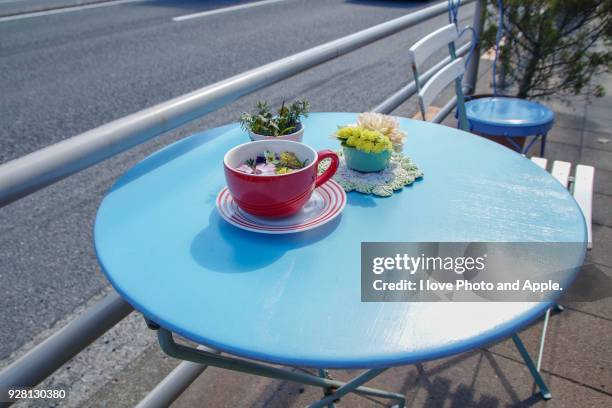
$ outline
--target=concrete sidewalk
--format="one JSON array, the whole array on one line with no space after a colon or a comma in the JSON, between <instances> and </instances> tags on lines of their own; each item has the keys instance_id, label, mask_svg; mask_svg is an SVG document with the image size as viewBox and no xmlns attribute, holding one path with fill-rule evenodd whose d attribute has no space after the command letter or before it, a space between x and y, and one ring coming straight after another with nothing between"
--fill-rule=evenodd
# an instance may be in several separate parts
<instances>
[{"instance_id":1,"label":"concrete sidewalk","mask_svg":"<svg viewBox=\"0 0 612 408\"><path fill-rule=\"evenodd\" d=\"M367 384L405 394L411 407L488 407L545 405L549 407L612 407L612 299L604 298L590 303L568 303L565 311L554 315L550 321L542 372L554 398L545 403L535 391L530 374L510 339L491 346L460 355L415 366L393 368ZM545 102L557 112L556 125L549 135L546 151L548 161L561 160L596 166L594 213L594 247L587 258L612 279L612 145L609 141L612 137L612 76L604 78L609 96L586 103L575 100L573 109L557 102ZM321 397L321 391L316 388L240 374L209 367L173 405L174 408L203 407L302 407ZM541 320L519 334L535 359L542 324ZM342 399L340 407L383 407L387 402L350 395ZM573 286L573 290L582 292L596 289L599 283L582 276ZM489 92L490 72L484 68L479 83L479 92ZM332 377L343 380L354 376L357 372L332 371ZM539 152L539 146L533 146L532 152Z\"/></svg>"}]
</instances>

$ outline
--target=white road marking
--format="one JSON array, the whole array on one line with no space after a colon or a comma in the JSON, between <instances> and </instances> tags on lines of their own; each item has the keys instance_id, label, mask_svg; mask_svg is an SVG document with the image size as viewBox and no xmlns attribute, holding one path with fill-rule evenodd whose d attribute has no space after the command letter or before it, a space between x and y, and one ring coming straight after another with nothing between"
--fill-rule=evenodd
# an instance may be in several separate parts
<instances>
[{"instance_id":1,"label":"white road marking","mask_svg":"<svg viewBox=\"0 0 612 408\"><path fill-rule=\"evenodd\" d=\"M25 19L42 16L65 13L90 9L104 7L136 2L143 2L147 0L114 0L112 1L76 6L43 11L38 11L15 15L10 16L0 17L0 22L12 21L17 20Z\"/></svg>"},{"instance_id":2,"label":"white road marking","mask_svg":"<svg viewBox=\"0 0 612 408\"><path fill-rule=\"evenodd\" d=\"M192 14L180 16L172 18L173 21L178 22L196 18L206 17L209 16L219 14L250 8L267 5L268 4L278 3L283 2L288 0L264 0L260 1L222 8L210 10L202 12Z\"/></svg>"}]
</instances>

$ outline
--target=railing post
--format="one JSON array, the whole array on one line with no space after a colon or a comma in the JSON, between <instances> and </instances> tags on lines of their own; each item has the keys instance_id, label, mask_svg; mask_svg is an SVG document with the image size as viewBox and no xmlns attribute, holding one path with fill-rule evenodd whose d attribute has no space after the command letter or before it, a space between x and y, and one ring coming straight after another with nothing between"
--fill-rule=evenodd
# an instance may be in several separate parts
<instances>
[{"instance_id":1,"label":"railing post","mask_svg":"<svg viewBox=\"0 0 612 408\"><path fill-rule=\"evenodd\" d=\"M478 74L480 57L480 48L483 25L484 25L482 10L483 12L483 0L476 0L474 10L473 22L472 26L475 33L474 38L477 42L472 53L465 75L465 84L468 88L468 94L473 94L475 91L478 78Z\"/></svg>"}]
</instances>

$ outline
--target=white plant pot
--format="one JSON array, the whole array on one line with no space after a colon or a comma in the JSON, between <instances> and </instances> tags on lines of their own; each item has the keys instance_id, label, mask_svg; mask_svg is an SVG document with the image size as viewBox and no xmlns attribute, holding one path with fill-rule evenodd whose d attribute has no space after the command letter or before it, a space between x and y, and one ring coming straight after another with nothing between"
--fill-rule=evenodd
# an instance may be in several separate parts
<instances>
[{"instance_id":1,"label":"white plant pot","mask_svg":"<svg viewBox=\"0 0 612 408\"><path fill-rule=\"evenodd\" d=\"M304 131L304 125L300 123L300 129L293 133L287 135L277 136L270 136L262 135L254 133L250 130L248 131L250 139L253 141L268 140L287 140L299 142L302 142Z\"/></svg>"}]
</instances>

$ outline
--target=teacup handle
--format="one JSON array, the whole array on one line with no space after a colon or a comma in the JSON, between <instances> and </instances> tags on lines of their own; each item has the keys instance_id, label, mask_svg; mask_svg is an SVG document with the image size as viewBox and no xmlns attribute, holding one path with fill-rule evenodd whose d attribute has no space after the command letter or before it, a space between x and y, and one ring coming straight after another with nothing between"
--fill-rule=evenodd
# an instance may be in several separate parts
<instances>
[{"instance_id":1,"label":"teacup handle","mask_svg":"<svg viewBox=\"0 0 612 408\"><path fill-rule=\"evenodd\" d=\"M328 181L336 172L339 165L339 159L338 155L334 152L330 150L324 150L317 152L317 168L322 160L328 159L332 160L329 166L322 174L317 176L315 184L315 187L318 187Z\"/></svg>"}]
</instances>

